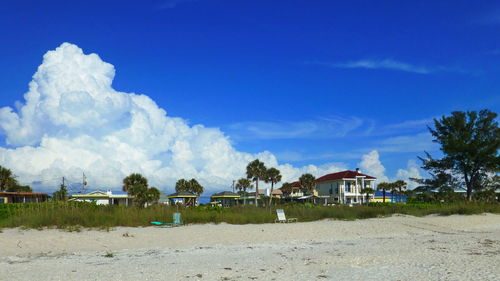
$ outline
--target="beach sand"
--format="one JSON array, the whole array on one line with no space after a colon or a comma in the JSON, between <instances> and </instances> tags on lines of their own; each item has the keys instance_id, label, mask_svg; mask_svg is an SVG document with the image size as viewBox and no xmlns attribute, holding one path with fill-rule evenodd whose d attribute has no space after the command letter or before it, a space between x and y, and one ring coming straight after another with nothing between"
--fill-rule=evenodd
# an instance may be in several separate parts
<instances>
[{"instance_id":1,"label":"beach sand","mask_svg":"<svg viewBox=\"0 0 500 281\"><path fill-rule=\"evenodd\" d=\"M119 227L110 231L86 230L79 232L67 232L53 229L37 230L5 229L0 234L0 280L500 280L500 215L486 214L467 216L434 216L420 217L402 216L352 221L327 220L303 223L238 225L220 224L193 225L171 228L146 227L142 228Z\"/></svg>"}]
</instances>

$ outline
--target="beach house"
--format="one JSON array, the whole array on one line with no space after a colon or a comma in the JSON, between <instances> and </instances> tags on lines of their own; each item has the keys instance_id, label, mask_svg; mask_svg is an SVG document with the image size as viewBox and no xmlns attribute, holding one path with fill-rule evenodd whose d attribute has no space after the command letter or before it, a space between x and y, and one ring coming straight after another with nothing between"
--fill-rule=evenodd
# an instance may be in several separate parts
<instances>
[{"instance_id":1,"label":"beach house","mask_svg":"<svg viewBox=\"0 0 500 281\"><path fill-rule=\"evenodd\" d=\"M322 198L328 197L328 201L334 203L357 204L364 203L366 200L366 195L362 194L362 190L369 187L375 190L375 184L376 178L362 173L357 168L355 171L349 170L328 174L316 179L316 187L317 195Z\"/></svg>"},{"instance_id":2,"label":"beach house","mask_svg":"<svg viewBox=\"0 0 500 281\"><path fill-rule=\"evenodd\" d=\"M168 203L170 205L183 205L187 207L190 206L198 206L199 204L199 196L193 193L185 191L182 191L167 195Z\"/></svg>"},{"instance_id":3,"label":"beach house","mask_svg":"<svg viewBox=\"0 0 500 281\"><path fill-rule=\"evenodd\" d=\"M111 190L105 191L96 190L86 194L77 194L71 195L68 201L85 202L94 202L98 205L111 205L130 206L132 205L134 197L127 194L113 194Z\"/></svg>"},{"instance_id":4,"label":"beach house","mask_svg":"<svg viewBox=\"0 0 500 281\"><path fill-rule=\"evenodd\" d=\"M211 196L211 204L221 206L227 207L231 206L236 205L238 204L238 200L240 197L240 195L236 193L229 191L225 191L217 193L216 193Z\"/></svg>"},{"instance_id":5,"label":"beach house","mask_svg":"<svg viewBox=\"0 0 500 281\"><path fill-rule=\"evenodd\" d=\"M44 193L19 192L0 192L0 204L5 203L23 203L38 202L42 202L47 201L48 197L48 194Z\"/></svg>"}]
</instances>

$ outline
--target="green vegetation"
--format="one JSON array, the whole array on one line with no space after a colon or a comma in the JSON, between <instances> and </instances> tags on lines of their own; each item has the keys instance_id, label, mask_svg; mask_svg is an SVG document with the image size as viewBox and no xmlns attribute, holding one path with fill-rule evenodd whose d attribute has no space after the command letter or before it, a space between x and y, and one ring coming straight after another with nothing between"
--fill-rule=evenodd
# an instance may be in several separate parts
<instances>
[{"instance_id":1,"label":"green vegetation","mask_svg":"<svg viewBox=\"0 0 500 281\"><path fill-rule=\"evenodd\" d=\"M0 204L0 228L13 227L21 227L39 229L45 227L52 227L64 229L68 231L78 231L82 228L90 228L107 229L118 226L149 226L151 221L171 222L173 213L180 212L185 224L200 223L220 223L224 222L232 224L271 223L276 219L274 208L283 208L288 216L298 218L301 222L328 219L351 220L389 216L393 214L403 214L417 216L423 216L431 214L445 215L460 214L500 213L500 204L496 203L465 202L451 203L411 203L407 204L373 203L365 205L351 207L343 205L327 207L308 203L304 204L291 203L272 207L272 212L265 208L256 208L252 206L238 206L230 208L214 207L204 205L198 207L177 209L177 207L157 204L144 208L111 205L107 206L81 202L56 201L52 202L16 204Z\"/></svg>"},{"instance_id":2,"label":"green vegetation","mask_svg":"<svg viewBox=\"0 0 500 281\"><path fill-rule=\"evenodd\" d=\"M17 182L16 177L12 172L11 170L2 166L0 166L0 191L15 192L32 192L32 190L30 186L25 185L21 185Z\"/></svg>"},{"instance_id":3,"label":"green vegetation","mask_svg":"<svg viewBox=\"0 0 500 281\"><path fill-rule=\"evenodd\" d=\"M498 186L498 173L500 169L500 157L498 153L500 149L500 129L496 120L497 114L488 110L482 110L478 112L472 111L465 112L459 111L452 112L450 116L434 119L434 128L428 128L434 138L434 142L438 143L444 156L440 159L436 159L426 152L426 158L420 158L423 164L422 168L428 171L432 178L426 179L412 179L421 185L416 189L420 191L439 190L440 192L451 191L458 189L465 189L467 201L472 201L474 192L486 190L495 190Z\"/></svg>"},{"instance_id":4,"label":"green vegetation","mask_svg":"<svg viewBox=\"0 0 500 281\"><path fill-rule=\"evenodd\" d=\"M203 193L204 192L204 188L196 179L192 178L191 180L181 179L177 180L175 188L176 192L179 192L184 191L199 195Z\"/></svg>"},{"instance_id":5,"label":"green vegetation","mask_svg":"<svg viewBox=\"0 0 500 281\"><path fill-rule=\"evenodd\" d=\"M148 187L148 180L139 173L132 173L132 174L123 179L123 185L122 190L127 192L129 195L134 196L134 202L136 206L140 207L144 207L148 203L157 202L160 197L160 192L157 188L153 187Z\"/></svg>"}]
</instances>

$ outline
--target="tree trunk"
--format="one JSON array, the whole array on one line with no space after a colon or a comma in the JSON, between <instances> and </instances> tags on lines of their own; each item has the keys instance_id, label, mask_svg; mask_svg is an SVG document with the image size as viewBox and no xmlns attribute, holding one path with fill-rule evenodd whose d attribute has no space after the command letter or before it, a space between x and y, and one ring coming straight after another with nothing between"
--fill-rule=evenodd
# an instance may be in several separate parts
<instances>
[{"instance_id":1,"label":"tree trunk","mask_svg":"<svg viewBox=\"0 0 500 281\"><path fill-rule=\"evenodd\" d=\"M269 202L269 208L271 207L272 199L273 198L272 195L273 190L274 182L271 182L271 188Z\"/></svg>"},{"instance_id":2,"label":"tree trunk","mask_svg":"<svg viewBox=\"0 0 500 281\"><path fill-rule=\"evenodd\" d=\"M386 199L386 192L384 188L383 190L383 203L385 203Z\"/></svg>"},{"instance_id":3,"label":"tree trunk","mask_svg":"<svg viewBox=\"0 0 500 281\"><path fill-rule=\"evenodd\" d=\"M243 200L243 205L246 205L246 188L243 188L243 197L244 195Z\"/></svg>"},{"instance_id":4,"label":"tree trunk","mask_svg":"<svg viewBox=\"0 0 500 281\"><path fill-rule=\"evenodd\" d=\"M469 178L465 170L464 173L464 180L466 185L467 201L472 201L472 184L470 179L469 181Z\"/></svg>"},{"instance_id":5,"label":"tree trunk","mask_svg":"<svg viewBox=\"0 0 500 281\"><path fill-rule=\"evenodd\" d=\"M255 201L255 205L257 208L258 204L257 198L258 196L258 184L259 180L257 177L256 182L256 190L255 195L255 199L254 203Z\"/></svg>"}]
</instances>

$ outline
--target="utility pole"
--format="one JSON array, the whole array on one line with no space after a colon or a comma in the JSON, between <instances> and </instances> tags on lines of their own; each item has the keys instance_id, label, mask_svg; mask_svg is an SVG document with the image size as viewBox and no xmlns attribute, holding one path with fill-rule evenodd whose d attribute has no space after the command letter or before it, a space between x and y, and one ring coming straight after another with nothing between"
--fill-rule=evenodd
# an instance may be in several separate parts
<instances>
[{"instance_id":1,"label":"utility pole","mask_svg":"<svg viewBox=\"0 0 500 281\"><path fill-rule=\"evenodd\" d=\"M85 193L86 191L86 187L87 183L85 174L84 173L83 171L82 187L82 189L81 193Z\"/></svg>"},{"instance_id":2,"label":"utility pole","mask_svg":"<svg viewBox=\"0 0 500 281\"><path fill-rule=\"evenodd\" d=\"M232 185L232 190L234 194L235 191L235 180L233 180Z\"/></svg>"}]
</instances>

